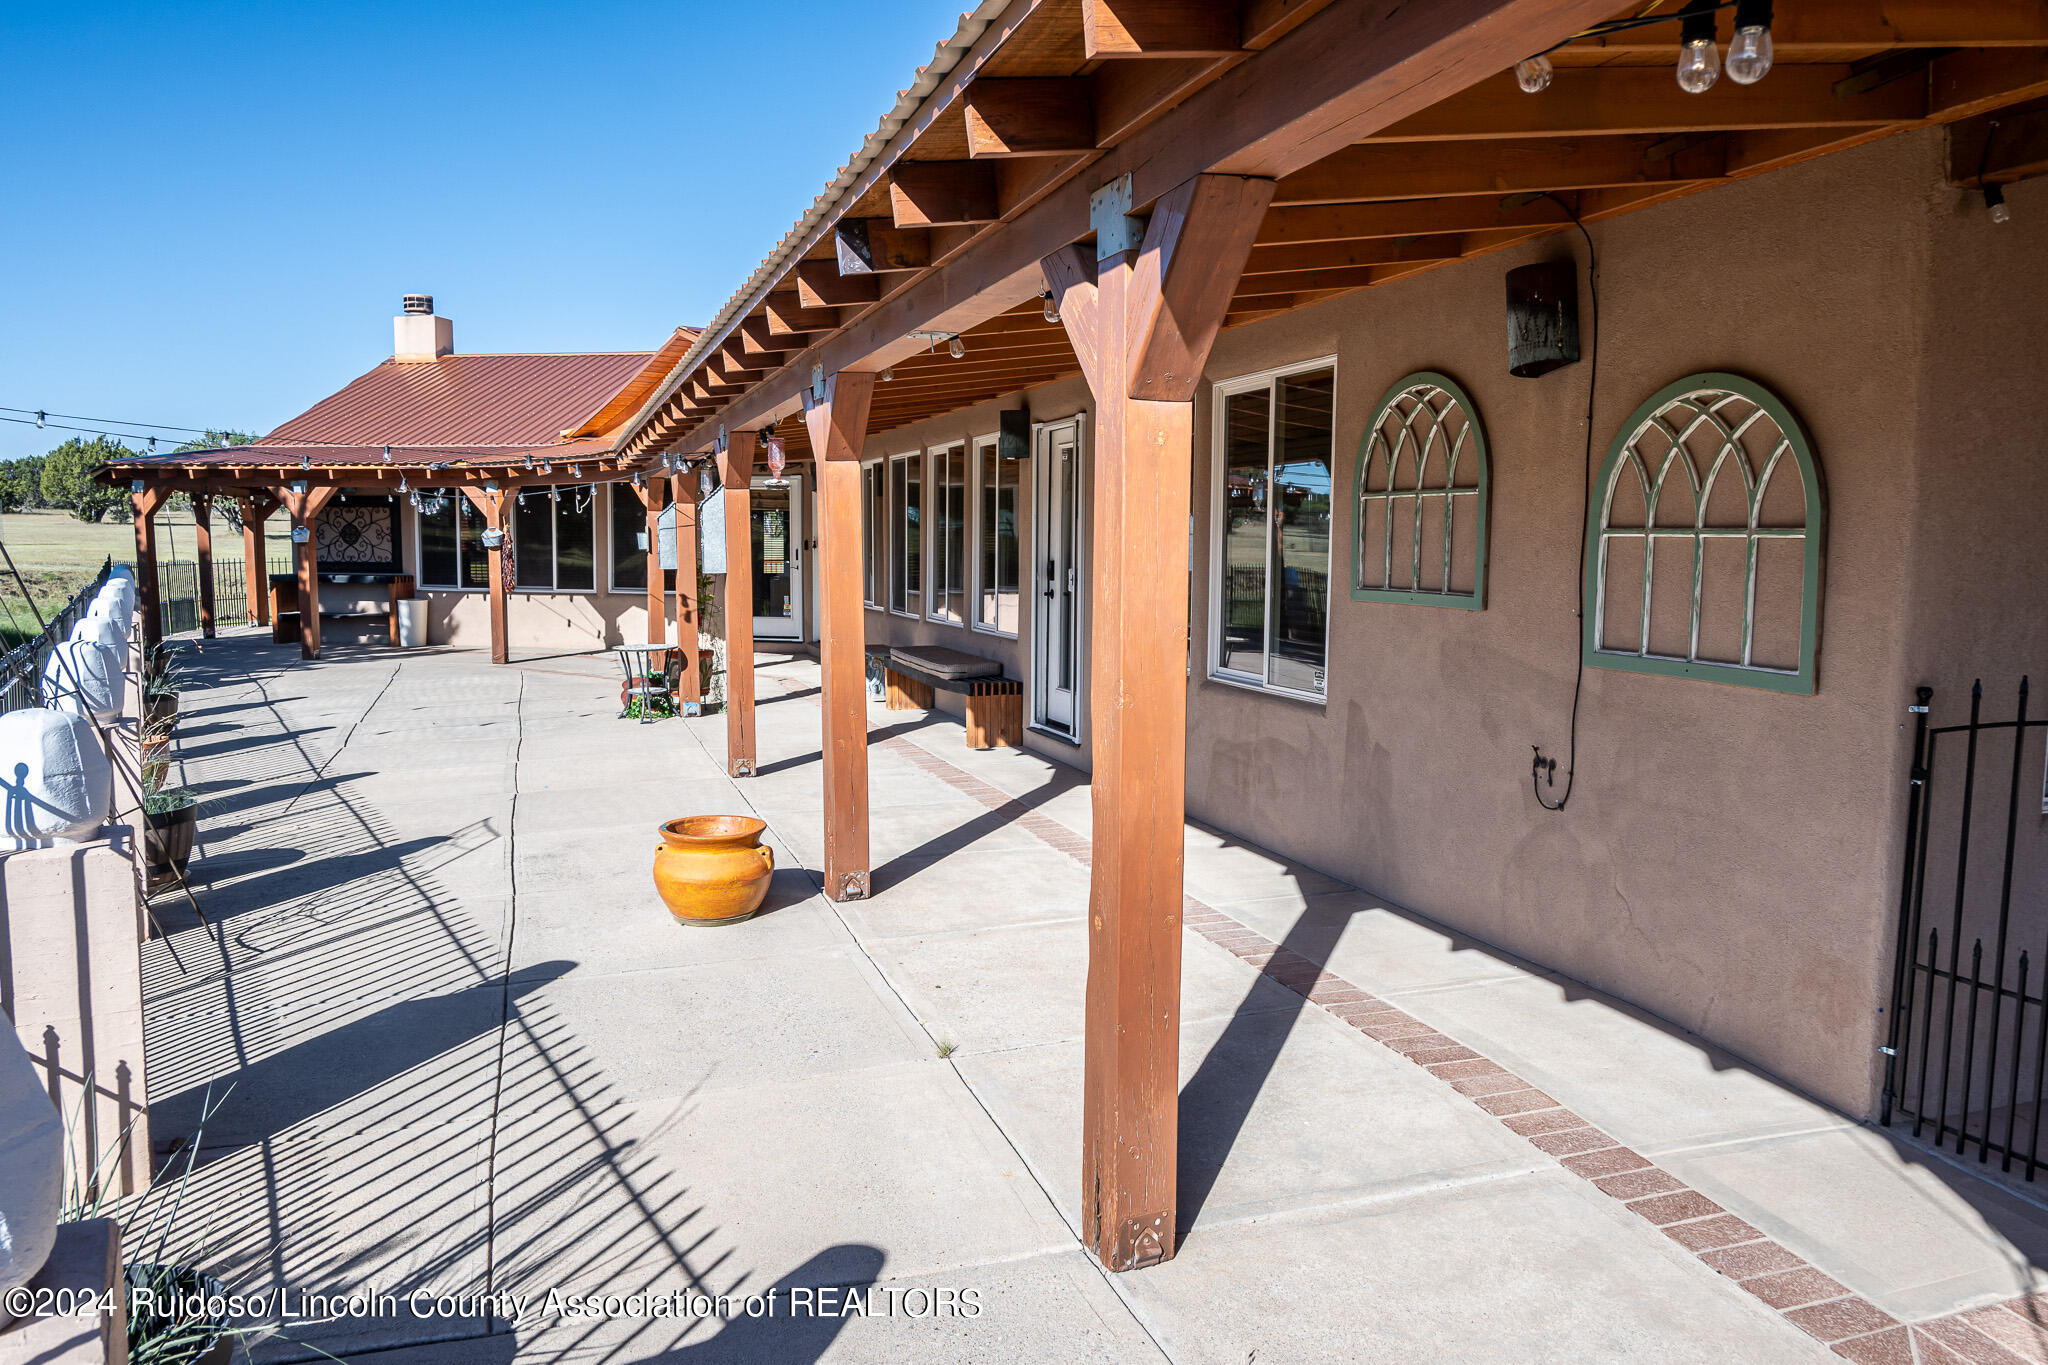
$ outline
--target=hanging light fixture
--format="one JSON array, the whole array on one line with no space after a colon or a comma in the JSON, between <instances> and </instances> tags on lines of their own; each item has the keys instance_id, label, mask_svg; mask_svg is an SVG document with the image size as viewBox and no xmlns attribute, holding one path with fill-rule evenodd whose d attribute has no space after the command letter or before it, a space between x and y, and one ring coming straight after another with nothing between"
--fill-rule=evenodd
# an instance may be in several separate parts
<instances>
[{"instance_id":1,"label":"hanging light fixture","mask_svg":"<svg viewBox=\"0 0 2048 1365\"><path fill-rule=\"evenodd\" d=\"M709 498L713 491L713 477L709 464L705 463L699 467L698 480L700 492L703 498Z\"/></svg>"},{"instance_id":2,"label":"hanging light fixture","mask_svg":"<svg viewBox=\"0 0 2048 1365\"><path fill-rule=\"evenodd\" d=\"M1552 82L1554 68L1547 54L1538 54L1518 61L1514 71L1519 88L1526 93L1535 94L1545 90Z\"/></svg>"},{"instance_id":3,"label":"hanging light fixture","mask_svg":"<svg viewBox=\"0 0 2048 1365\"><path fill-rule=\"evenodd\" d=\"M1703 93L1715 84L1720 73L1721 63L1715 40L1715 14L1718 7L1714 0L1691 0L1681 16L1680 46L1676 78L1681 89L1692 94Z\"/></svg>"},{"instance_id":4,"label":"hanging light fixture","mask_svg":"<svg viewBox=\"0 0 2048 1365\"><path fill-rule=\"evenodd\" d=\"M766 487L788 488L788 481L781 476L786 465L786 450L784 441L770 429L763 431L761 438L771 476L763 482Z\"/></svg>"},{"instance_id":5,"label":"hanging light fixture","mask_svg":"<svg viewBox=\"0 0 2048 1365\"><path fill-rule=\"evenodd\" d=\"M580 478L580 465L571 464L570 469L571 476L575 478Z\"/></svg>"},{"instance_id":6,"label":"hanging light fixture","mask_svg":"<svg viewBox=\"0 0 2048 1365\"><path fill-rule=\"evenodd\" d=\"M401 473L401 479L396 491L401 494L405 494L410 491L408 482L405 476Z\"/></svg>"},{"instance_id":7,"label":"hanging light fixture","mask_svg":"<svg viewBox=\"0 0 2048 1365\"><path fill-rule=\"evenodd\" d=\"M1774 53L1771 31L1773 14L1771 0L1739 0L1735 10L1734 33L1726 57L1726 72L1731 80L1741 85L1751 85L1761 80L1771 70Z\"/></svg>"}]
</instances>

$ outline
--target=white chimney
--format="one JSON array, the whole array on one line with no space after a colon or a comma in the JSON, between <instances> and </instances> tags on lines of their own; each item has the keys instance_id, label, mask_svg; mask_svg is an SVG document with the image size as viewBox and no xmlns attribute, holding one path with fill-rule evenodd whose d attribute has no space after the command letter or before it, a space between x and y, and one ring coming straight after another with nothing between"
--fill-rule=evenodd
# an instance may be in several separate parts
<instances>
[{"instance_id":1,"label":"white chimney","mask_svg":"<svg viewBox=\"0 0 2048 1365\"><path fill-rule=\"evenodd\" d=\"M431 361L453 353L452 320L435 315L432 295L408 294L403 296L403 312L394 319L394 358L399 362Z\"/></svg>"}]
</instances>

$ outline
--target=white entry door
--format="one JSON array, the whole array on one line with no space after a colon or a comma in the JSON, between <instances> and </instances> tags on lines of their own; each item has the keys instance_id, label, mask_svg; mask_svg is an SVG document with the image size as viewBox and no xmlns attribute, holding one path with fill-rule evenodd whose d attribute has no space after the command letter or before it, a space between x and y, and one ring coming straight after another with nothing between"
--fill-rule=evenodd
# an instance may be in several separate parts
<instances>
[{"instance_id":1,"label":"white entry door","mask_svg":"<svg viewBox=\"0 0 2048 1365\"><path fill-rule=\"evenodd\" d=\"M800 475L790 473L784 487L769 487L763 477L751 481L751 556L753 579L754 633L756 640L800 640L804 638L803 563L803 487Z\"/></svg>"},{"instance_id":2,"label":"white entry door","mask_svg":"<svg viewBox=\"0 0 2048 1365\"><path fill-rule=\"evenodd\" d=\"M1035 435L1034 584L1033 723L1068 736L1077 736L1084 654L1085 585L1081 565L1083 500L1081 419L1041 427Z\"/></svg>"}]
</instances>

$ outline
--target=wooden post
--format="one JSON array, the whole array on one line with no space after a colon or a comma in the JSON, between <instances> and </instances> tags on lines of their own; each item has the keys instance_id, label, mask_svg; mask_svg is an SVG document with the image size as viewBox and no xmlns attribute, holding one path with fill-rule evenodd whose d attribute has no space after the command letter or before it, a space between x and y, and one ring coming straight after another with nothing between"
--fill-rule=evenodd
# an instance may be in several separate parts
<instances>
[{"instance_id":1,"label":"wooden post","mask_svg":"<svg viewBox=\"0 0 2048 1365\"><path fill-rule=\"evenodd\" d=\"M507 592L509 586L505 578L504 537L507 533L506 521L507 499L505 491L496 487L475 487L465 484L461 490L485 517L487 530L500 532L499 548L487 552L489 579L489 614L492 664L503 665L509 662L507 615Z\"/></svg>"},{"instance_id":2,"label":"wooden post","mask_svg":"<svg viewBox=\"0 0 2048 1365\"><path fill-rule=\"evenodd\" d=\"M329 485L310 488L301 493L287 488L279 493L279 501L290 515L295 533L302 527L307 531L303 542L294 534L295 560L302 660L318 660L321 649L316 521L319 513L339 489Z\"/></svg>"},{"instance_id":3,"label":"wooden post","mask_svg":"<svg viewBox=\"0 0 2048 1365\"><path fill-rule=\"evenodd\" d=\"M824 888L837 901L860 899L870 892L868 744L862 568L860 467L875 379L873 373L841 372L816 384L805 394L805 417L812 448L817 489L816 511L823 726L822 740L824 801Z\"/></svg>"},{"instance_id":4,"label":"wooden post","mask_svg":"<svg viewBox=\"0 0 2048 1365\"><path fill-rule=\"evenodd\" d=\"M697 508L693 490L686 490L681 474L670 477L670 496L676 511L676 618L677 646L683 665L677 700L687 703L702 703L699 654L699 639L702 618L698 592Z\"/></svg>"},{"instance_id":5,"label":"wooden post","mask_svg":"<svg viewBox=\"0 0 2048 1365\"><path fill-rule=\"evenodd\" d=\"M665 481L658 478L635 490L645 506L647 540L646 569L647 614L647 644L665 644L667 606L660 552L660 517L665 505L666 490Z\"/></svg>"},{"instance_id":6,"label":"wooden post","mask_svg":"<svg viewBox=\"0 0 2048 1365\"><path fill-rule=\"evenodd\" d=\"M215 605L210 520L210 495L194 494L192 498L195 533L201 636L206 639L216 638Z\"/></svg>"},{"instance_id":7,"label":"wooden post","mask_svg":"<svg viewBox=\"0 0 2048 1365\"><path fill-rule=\"evenodd\" d=\"M1095 246L1065 248L1044 259L1044 273L1095 398L1090 673L1093 826L1084 1068L1083 1203L1086 1242L1102 1264L1116 1272L1168 1260L1176 1250L1179 1003L1183 870L1187 619L1186 554L1192 474L1193 403L1206 359L1273 189L1273 182L1204 174L1161 197L1143 228L1098 199Z\"/></svg>"},{"instance_id":8,"label":"wooden post","mask_svg":"<svg viewBox=\"0 0 2048 1365\"><path fill-rule=\"evenodd\" d=\"M258 493L241 496L241 509L246 602L249 621L260 626L270 624L267 559L263 522L277 509L277 501L266 495Z\"/></svg>"},{"instance_id":9,"label":"wooden post","mask_svg":"<svg viewBox=\"0 0 2048 1365\"><path fill-rule=\"evenodd\" d=\"M724 605L726 649L726 702L729 774L734 777L752 776L756 768L754 650L750 491L757 436L753 431L730 433L721 460L721 478L725 492L726 562Z\"/></svg>"},{"instance_id":10,"label":"wooden post","mask_svg":"<svg viewBox=\"0 0 2048 1365\"><path fill-rule=\"evenodd\" d=\"M165 490L155 486L148 486L140 491L130 491L136 542L135 570L138 608L141 619L145 659L162 644L163 630L161 596L154 537L154 516L167 497Z\"/></svg>"}]
</instances>

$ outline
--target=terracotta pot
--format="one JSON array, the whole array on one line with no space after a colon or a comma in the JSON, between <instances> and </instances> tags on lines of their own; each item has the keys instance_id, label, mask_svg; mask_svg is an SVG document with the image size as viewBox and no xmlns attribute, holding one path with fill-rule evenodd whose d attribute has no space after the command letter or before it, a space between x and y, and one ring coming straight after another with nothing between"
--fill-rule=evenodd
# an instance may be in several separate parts
<instances>
[{"instance_id":1,"label":"terracotta pot","mask_svg":"<svg viewBox=\"0 0 2048 1365\"><path fill-rule=\"evenodd\" d=\"M179 694L175 692L150 692L145 695L144 722L149 728L166 727L174 723L179 713Z\"/></svg>"},{"instance_id":2,"label":"terracotta pot","mask_svg":"<svg viewBox=\"0 0 2048 1365\"><path fill-rule=\"evenodd\" d=\"M676 921L689 925L736 923L753 915L765 900L773 870L773 851L759 843L766 823L753 817L710 815L679 818L660 825L663 845L656 850L653 873L657 890Z\"/></svg>"}]
</instances>

